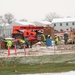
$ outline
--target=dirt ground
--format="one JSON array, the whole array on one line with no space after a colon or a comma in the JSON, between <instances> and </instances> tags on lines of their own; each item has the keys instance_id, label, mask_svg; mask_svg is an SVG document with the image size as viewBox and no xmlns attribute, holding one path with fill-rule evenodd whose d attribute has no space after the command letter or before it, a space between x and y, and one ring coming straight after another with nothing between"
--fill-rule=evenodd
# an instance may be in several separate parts
<instances>
[{"instance_id":1,"label":"dirt ground","mask_svg":"<svg viewBox=\"0 0 75 75\"><path fill-rule=\"evenodd\" d=\"M25 50L23 49L16 49L16 53L18 54L15 54L15 50L14 49L10 49L10 55L8 56L8 50L6 49L0 50L0 57L10 57L15 56L15 57L20 56L40 56L45 55L58 54L62 54L75 53L75 44L71 44L65 45L64 44L55 46L56 45L51 46L47 46L42 43L40 44L41 43L33 45L33 47L31 48L25 48Z\"/></svg>"}]
</instances>

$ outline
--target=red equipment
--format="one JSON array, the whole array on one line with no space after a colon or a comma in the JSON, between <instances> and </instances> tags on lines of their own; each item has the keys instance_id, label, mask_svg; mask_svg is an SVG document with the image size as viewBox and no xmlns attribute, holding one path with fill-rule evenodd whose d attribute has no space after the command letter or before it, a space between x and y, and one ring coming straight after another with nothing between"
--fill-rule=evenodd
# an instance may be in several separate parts
<instances>
[{"instance_id":1,"label":"red equipment","mask_svg":"<svg viewBox=\"0 0 75 75\"><path fill-rule=\"evenodd\" d=\"M12 37L15 38L21 38L22 39L27 38L31 36L35 36L33 37L37 36L39 31L43 31L44 27L40 26L35 26L29 25L27 26L13 26L13 30Z\"/></svg>"},{"instance_id":2,"label":"red equipment","mask_svg":"<svg viewBox=\"0 0 75 75\"><path fill-rule=\"evenodd\" d=\"M25 41L26 48L32 47L32 43L33 44L39 41L42 41L41 34L44 33L45 35L49 35L49 33L52 37L53 39L54 34L53 36L54 32L54 28L52 27L50 27L46 26L48 27L38 26L29 25L27 26L15 26L17 25L13 26L12 37L15 38L14 42L16 42L16 47L18 48L19 46L19 49L21 45L20 44L18 41L21 39L24 39Z\"/></svg>"}]
</instances>

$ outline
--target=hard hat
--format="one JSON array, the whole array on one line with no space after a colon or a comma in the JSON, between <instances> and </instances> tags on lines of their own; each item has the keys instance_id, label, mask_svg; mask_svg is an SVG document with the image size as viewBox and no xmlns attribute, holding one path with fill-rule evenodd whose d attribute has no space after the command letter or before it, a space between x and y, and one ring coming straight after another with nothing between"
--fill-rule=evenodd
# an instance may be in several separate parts
<instances>
[{"instance_id":1,"label":"hard hat","mask_svg":"<svg viewBox=\"0 0 75 75\"><path fill-rule=\"evenodd\" d=\"M50 37L50 35L47 36Z\"/></svg>"}]
</instances>

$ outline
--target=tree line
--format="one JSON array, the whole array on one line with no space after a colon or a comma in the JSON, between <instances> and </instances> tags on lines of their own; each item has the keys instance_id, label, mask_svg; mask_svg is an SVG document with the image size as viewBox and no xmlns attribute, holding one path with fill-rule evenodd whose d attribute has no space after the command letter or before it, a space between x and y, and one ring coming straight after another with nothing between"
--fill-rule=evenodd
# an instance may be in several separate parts
<instances>
[{"instance_id":1,"label":"tree line","mask_svg":"<svg viewBox=\"0 0 75 75\"><path fill-rule=\"evenodd\" d=\"M16 21L15 16L11 13L7 13L3 16L0 16L0 23L6 23L10 24L15 21ZM46 15L45 19L42 19L50 22L55 18L60 18L60 16L56 13L54 12L50 12L50 13ZM28 21L26 19L22 19L19 21Z\"/></svg>"}]
</instances>

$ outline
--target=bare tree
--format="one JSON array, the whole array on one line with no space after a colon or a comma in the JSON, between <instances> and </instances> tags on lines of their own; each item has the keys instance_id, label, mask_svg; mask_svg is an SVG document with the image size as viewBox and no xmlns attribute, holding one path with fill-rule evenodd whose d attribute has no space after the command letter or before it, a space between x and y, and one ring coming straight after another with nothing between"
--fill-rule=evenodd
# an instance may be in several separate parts
<instances>
[{"instance_id":1,"label":"bare tree","mask_svg":"<svg viewBox=\"0 0 75 75\"><path fill-rule=\"evenodd\" d=\"M45 20L50 21L50 22L55 18L59 18L60 16L54 12L52 13L51 11L50 13L46 15Z\"/></svg>"},{"instance_id":2,"label":"bare tree","mask_svg":"<svg viewBox=\"0 0 75 75\"><path fill-rule=\"evenodd\" d=\"M2 16L0 16L0 23L4 23L4 20Z\"/></svg>"},{"instance_id":3,"label":"bare tree","mask_svg":"<svg viewBox=\"0 0 75 75\"><path fill-rule=\"evenodd\" d=\"M5 19L7 22L8 23L10 24L15 20L13 15L10 13L8 13L4 15Z\"/></svg>"}]
</instances>

